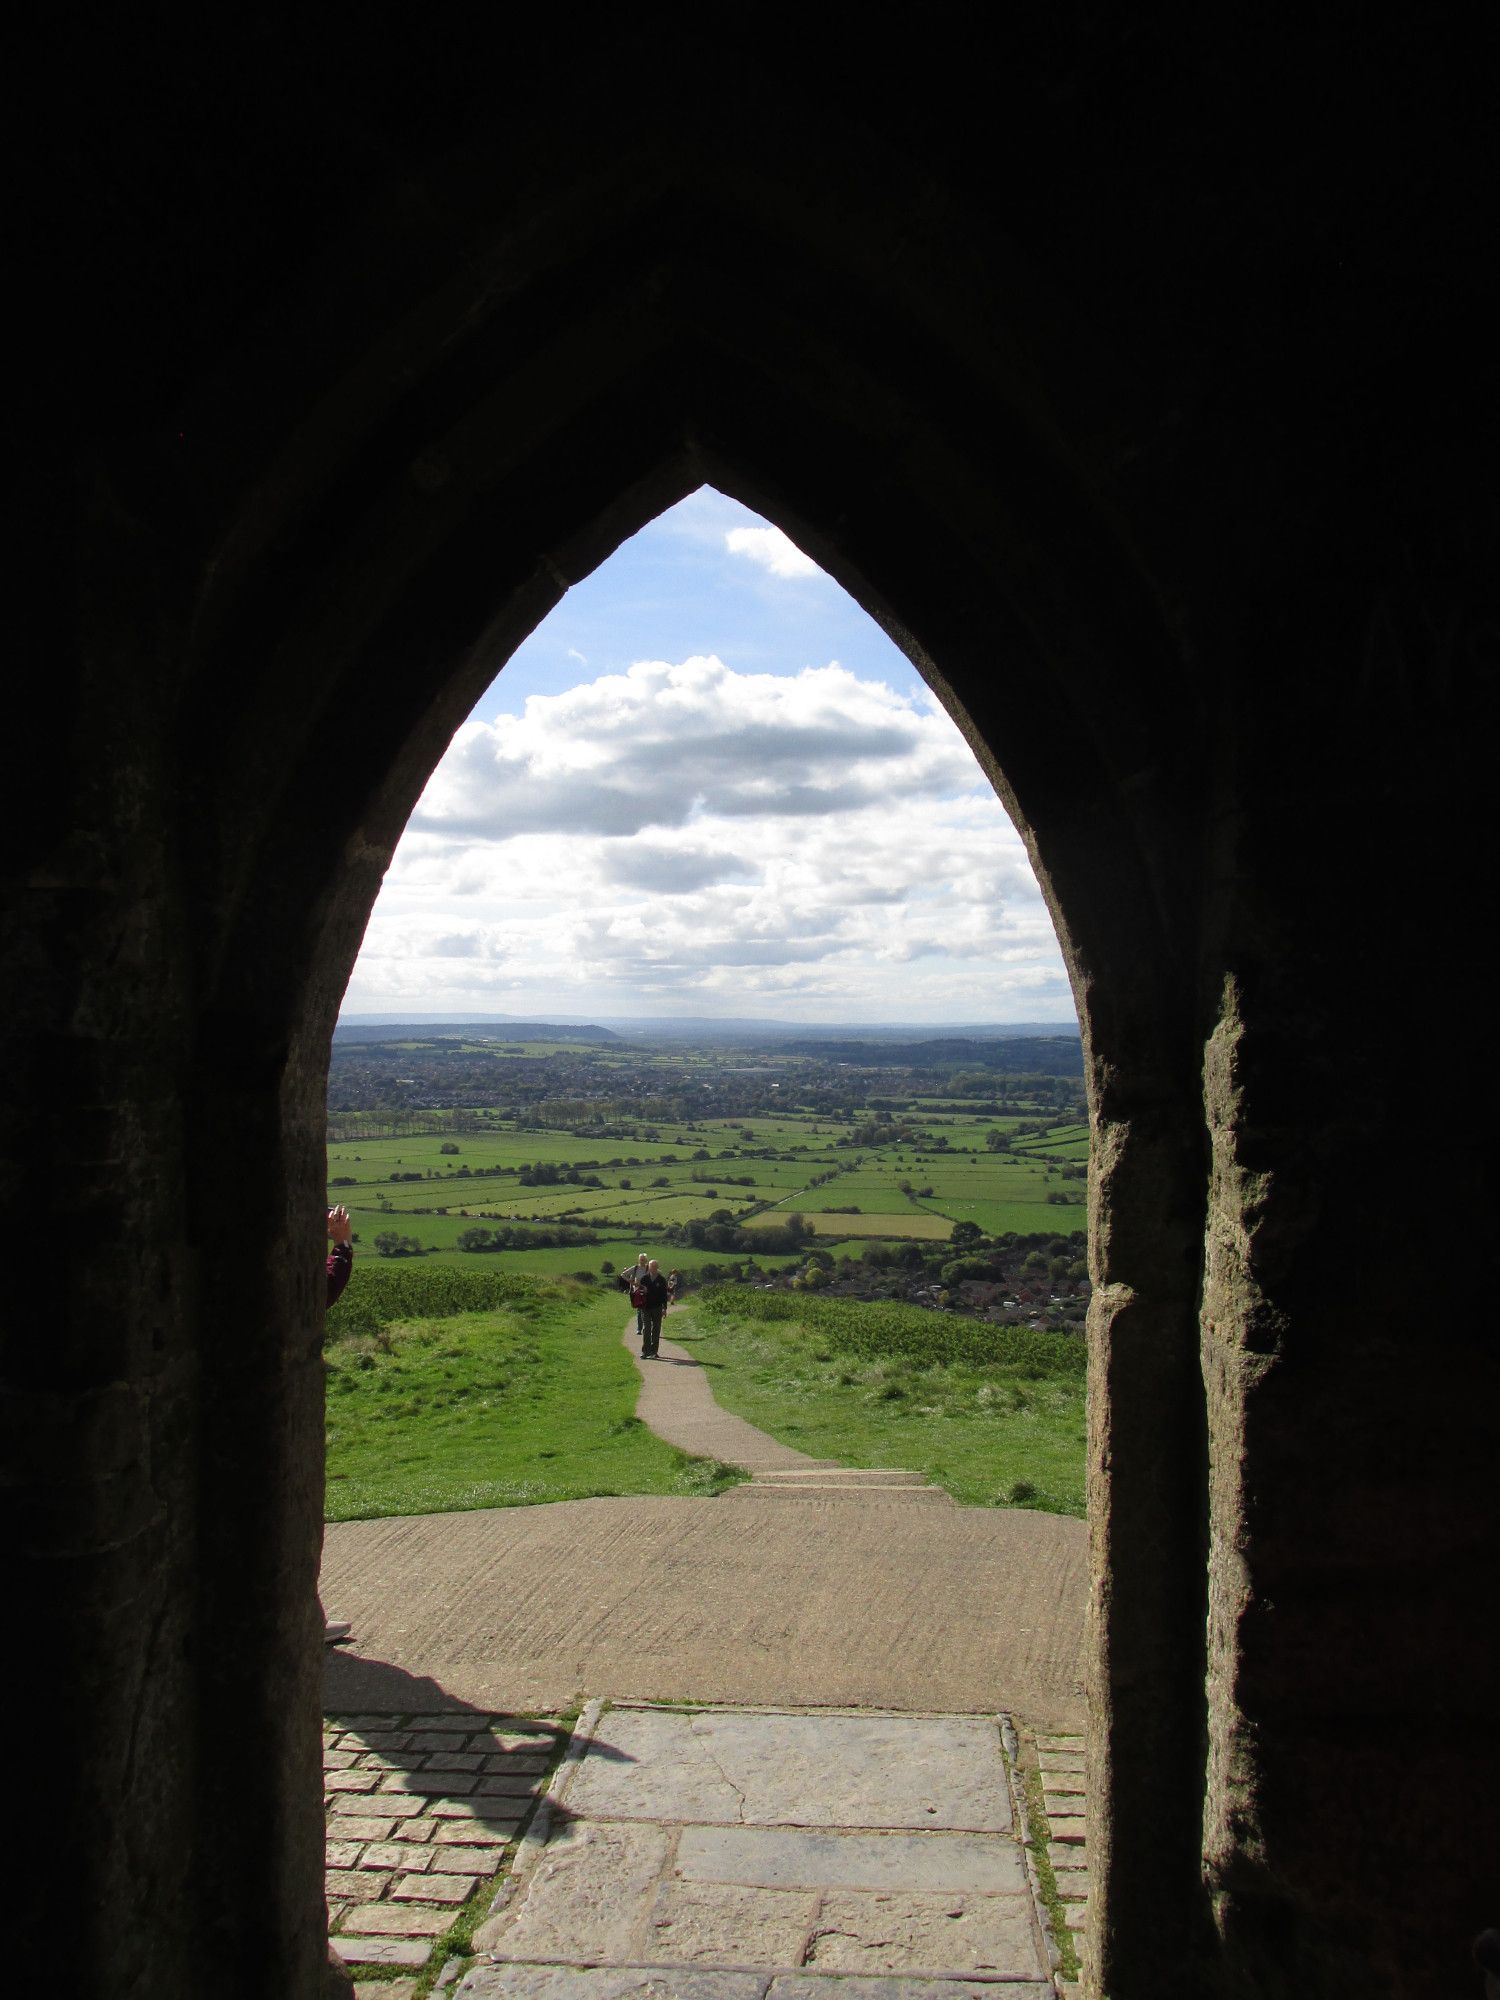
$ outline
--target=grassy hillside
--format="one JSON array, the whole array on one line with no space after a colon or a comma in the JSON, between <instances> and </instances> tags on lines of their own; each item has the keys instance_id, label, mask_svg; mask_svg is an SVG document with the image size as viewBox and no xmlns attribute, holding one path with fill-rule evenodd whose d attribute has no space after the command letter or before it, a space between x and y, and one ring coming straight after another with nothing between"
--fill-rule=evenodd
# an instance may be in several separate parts
<instances>
[{"instance_id":1,"label":"grassy hillside","mask_svg":"<svg viewBox=\"0 0 1500 2000\"><path fill-rule=\"evenodd\" d=\"M919 1470L965 1505L1021 1505L1079 1517L1084 1515L1084 1348L1077 1336L987 1325L909 1306L860 1303L723 1285L697 1296L670 1318L669 1329L708 1369L720 1404L795 1448L855 1466L900 1466Z\"/></svg>"},{"instance_id":2,"label":"grassy hillside","mask_svg":"<svg viewBox=\"0 0 1500 2000\"><path fill-rule=\"evenodd\" d=\"M543 1277L423 1265L357 1267L345 1297L329 1316L327 1350L327 1517L332 1520L528 1504L611 1494L711 1494L740 1477L717 1462L693 1458L655 1439L632 1415L640 1380L620 1337L629 1311L614 1290L599 1292Z\"/></svg>"}]
</instances>

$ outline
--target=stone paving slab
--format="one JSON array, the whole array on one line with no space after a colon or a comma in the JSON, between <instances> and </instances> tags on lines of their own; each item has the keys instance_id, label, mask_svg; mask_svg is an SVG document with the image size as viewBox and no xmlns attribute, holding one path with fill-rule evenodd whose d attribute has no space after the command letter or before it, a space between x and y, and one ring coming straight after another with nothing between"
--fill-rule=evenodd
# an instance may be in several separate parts
<instances>
[{"instance_id":1,"label":"stone paving slab","mask_svg":"<svg viewBox=\"0 0 1500 2000\"><path fill-rule=\"evenodd\" d=\"M822 1970L898 1972L906 1971L1035 1976L1042 1973L1030 1896L899 1894L856 1895L839 1891L824 1898L808 1949L807 1964Z\"/></svg>"},{"instance_id":2,"label":"stone paving slab","mask_svg":"<svg viewBox=\"0 0 1500 2000\"><path fill-rule=\"evenodd\" d=\"M761 1973L690 1972L648 1967L587 1967L510 1963L503 1967L481 1966L469 1970L456 1990L455 2000L765 2000L769 1980Z\"/></svg>"},{"instance_id":3,"label":"stone paving slab","mask_svg":"<svg viewBox=\"0 0 1500 2000\"><path fill-rule=\"evenodd\" d=\"M456 1990L455 2000L1056 2000L1051 1981L1039 1980L978 1982L960 1978L872 1977L726 1971L703 1972L653 1966L581 1967L511 1963L502 1968L478 1966L468 1972Z\"/></svg>"},{"instance_id":4,"label":"stone paving slab","mask_svg":"<svg viewBox=\"0 0 1500 2000\"><path fill-rule=\"evenodd\" d=\"M821 1903L817 1894L804 1889L775 1889L737 1884L693 1882L670 1879L661 1884L646 1923L642 1943L642 1955L652 1960L720 1965L751 1964L795 1966L801 1963Z\"/></svg>"},{"instance_id":5,"label":"stone paving slab","mask_svg":"<svg viewBox=\"0 0 1500 2000\"><path fill-rule=\"evenodd\" d=\"M1045 1987L1047 1962L1010 1802L998 1721L963 1717L610 1709L560 1781L544 1831L473 1941L476 1954L515 1976L502 1982L471 1969L459 1991L467 1995L659 1995L682 2000L695 1967L714 1970L704 1996L799 1994L854 2000L856 1981L871 1997L944 1992Z\"/></svg>"},{"instance_id":6,"label":"stone paving slab","mask_svg":"<svg viewBox=\"0 0 1500 2000\"><path fill-rule=\"evenodd\" d=\"M771 1728L762 1714L712 1711L690 1714L623 1708L610 1711L601 1727L614 1756L587 1755L569 1790L569 1810L584 1816L683 1822L1002 1832L1011 1825L1011 1808L997 1730L992 1723L974 1718L780 1715Z\"/></svg>"},{"instance_id":7,"label":"stone paving slab","mask_svg":"<svg viewBox=\"0 0 1500 2000\"><path fill-rule=\"evenodd\" d=\"M679 1840L675 1867L683 1879L777 1887L792 1885L864 1890L935 1889L989 1893L1019 1892L1027 1888L1025 1871L1017 1848L968 1834L814 1832L761 1827L705 1826L684 1828Z\"/></svg>"},{"instance_id":8,"label":"stone paving slab","mask_svg":"<svg viewBox=\"0 0 1500 2000\"><path fill-rule=\"evenodd\" d=\"M377 1965L393 1965L424 1968L431 1954L431 1941L405 1938L370 1936L337 1940L337 1948L347 1964L358 1966Z\"/></svg>"},{"instance_id":9,"label":"stone paving slab","mask_svg":"<svg viewBox=\"0 0 1500 2000\"><path fill-rule=\"evenodd\" d=\"M542 1861L514 1909L489 1920L475 1935L475 1947L501 1958L639 1962L642 1928L670 1854L669 1834L655 1824L593 1823L572 1818L549 1841Z\"/></svg>"}]
</instances>

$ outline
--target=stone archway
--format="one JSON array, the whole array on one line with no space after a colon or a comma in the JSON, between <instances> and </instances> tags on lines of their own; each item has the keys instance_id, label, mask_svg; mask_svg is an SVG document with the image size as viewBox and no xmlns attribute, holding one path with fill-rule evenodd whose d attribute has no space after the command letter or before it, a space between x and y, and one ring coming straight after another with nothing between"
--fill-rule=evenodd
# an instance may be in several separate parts
<instances>
[{"instance_id":1,"label":"stone archway","mask_svg":"<svg viewBox=\"0 0 1500 2000\"><path fill-rule=\"evenodd\" d=\"M1188 122L1208 164L1188 188L1147 141L1176 103L1154 72L1133 68L1138 147L1061 158L1017 91L1007 161L1053 164L1008 208L986 104L949 68L898 135L833 116L779 76L774 148L738 148L672 98L682 72L627 68L658 125L600 67L583 133L491 118L481 97L386 136L374 194L302 141L321 119L358 151L361 110L285 91L282 51L247 59L245 118L190 140L206 170L268 122L253 174L187 278L137 296L78 394L84 473L54 510L81 607L49 756L17 758L15 1039L29 1067L7 1112L20 1215L57 1285L65 1338L12 1370L44 1449L29 1473L37 1575L80 1574L58 1630L84 1738L73 1831L95 1888L83 1953L99 1990L186 1989L193 1952L219 1952L238 1991L311 1991L319 1958L313 1599L320 1455L314 1245L326 1033L382 867L423 777L484 678L564 587L686 486L710 478L784 525L902 639L944 695L1032 839L1076 979L1097 1129L1093 1423L1096 1963L1109 1991L1435 1992L1485 1879L1483 1726L1495 1674L1464 1593L1496 1532L1479 1419L1494 1353L1463 1331L1468 1410L1408 1365L1410 1325L1434 1311L1466 1327L1459 1274L1431 1269L1430 1232L1480 1227L1478 1159L1458 1203L1394 1189L1374 1164L1411 1126L1387 1079L1388 1050L1430 1035L1430 1005L1379 967L1463 930L1475 877L1483 485L1432 336L1408 314L1405 350L1343 344L1235 282L1246 256L1280 283L1341 258L1389 274L1392 241L1420 240L1412 186L1447 194L1443 155L1260 158L1255 108L1219 91ZM1021 65L1062 106L1111 107L1130 36L1048 44ZM230 1157L245 1169L245 1255L229 1288L203 1193ZM121 240L161 267L198 241L179 200L129 208ZM1375 881L1361 815L1400 796L1418 831ZM1474 1830L1456 1870L1400 1811L1410 1792ZM1454 984L1452 1034L1478 1046L1487 995L1474 977ZM750 61L726 91L750 116L767 75ZM225 1714L242 1718L243 1762L215 1757ZM1350 303L1321 277L1319 330ZM121 171L153 156L125 127ZM1407 302L1387 275L1360 302Z\"/></svg>"}]
</instances>

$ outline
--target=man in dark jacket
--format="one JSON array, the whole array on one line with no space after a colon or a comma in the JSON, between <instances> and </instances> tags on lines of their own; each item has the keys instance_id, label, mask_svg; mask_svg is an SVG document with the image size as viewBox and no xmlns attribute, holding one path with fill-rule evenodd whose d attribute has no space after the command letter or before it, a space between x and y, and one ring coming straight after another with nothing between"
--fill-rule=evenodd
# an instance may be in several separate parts
<instances>
[{"instance_id":1,"label":"man in dark jacket","mask_svg":"<svg viewBox=\"0 0 1500 2000\"><path fill-rule=\"evenodd\" d=\"M648 1273L644 1285L646 1304L641 1310L642 1358L657 1358L663 1317L668 1303L668 1287L666 1277L660 1272L657 1260L651 1259L648 1263Z\"/></svg>"}]
</instances>

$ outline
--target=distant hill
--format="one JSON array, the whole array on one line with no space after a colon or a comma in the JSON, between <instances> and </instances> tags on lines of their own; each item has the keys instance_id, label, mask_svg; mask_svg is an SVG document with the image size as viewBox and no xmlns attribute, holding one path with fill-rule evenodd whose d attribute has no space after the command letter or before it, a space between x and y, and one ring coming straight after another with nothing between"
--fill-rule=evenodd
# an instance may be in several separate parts
<instances>
[{"instance_id":1,"label":"distant hill","mask_svg":"<svg viewBox=\"0 0 1500 2000\"><path fill-rule=\"evenodd\" d=\"M1077 1028L1073 1022L973 1022L946 1024L916 1021L885 1023L811 1023L752 1017L681 1016L648 1017L599 1015L586 1022L584 1017L564 1013L549 1017L548 1033L564 1040L563 1030L586 1026L591 1033L608 1032L633 1039L857 1041L868 1042L970 1039L987 1041L1044 1038L1077 1039ZM347 1015L337 1031L341 1037L375 1028L383 1030L380 1039L390 1039L393 1028L414 1034L503 1031L508 1036L535 1029L536 1023L502 1014L460 1015L437 1011L419 1016L384 1013Z\"/></svg>"},{"instance_id":2,"label":"distant hill","mask_svg":"<svg viewBox=\"0 0 1500 2000\"><path fill-rule=\"evenodd\" d=\"M358 1018L338 1023L333 1038L336 1045L367 1044L436 1040L492 1040L517 1043L554 1042L594 1045L619 1043L622 1038L607 1028L594 1024L583 1025L542 1023L490 1019L478 1021L371 1021Z\"/></svg>"},{"instance_id":3,"label":"distant hill","mask_svg":"<svg viewBox=\"0 0 1500 2000\"><path fill-rule=\"evenodd\" d=\"M1070 1023L970 1023L943 1025L920 1022L815 1024L751 1018L684 1017L651 1019L604 1016L609 1026L634 1039L730 1040L805 1044L850 1041L865 1043L1048 1038L1078 1039L1077 1027Z\"/></svg>"}]
</instances>

